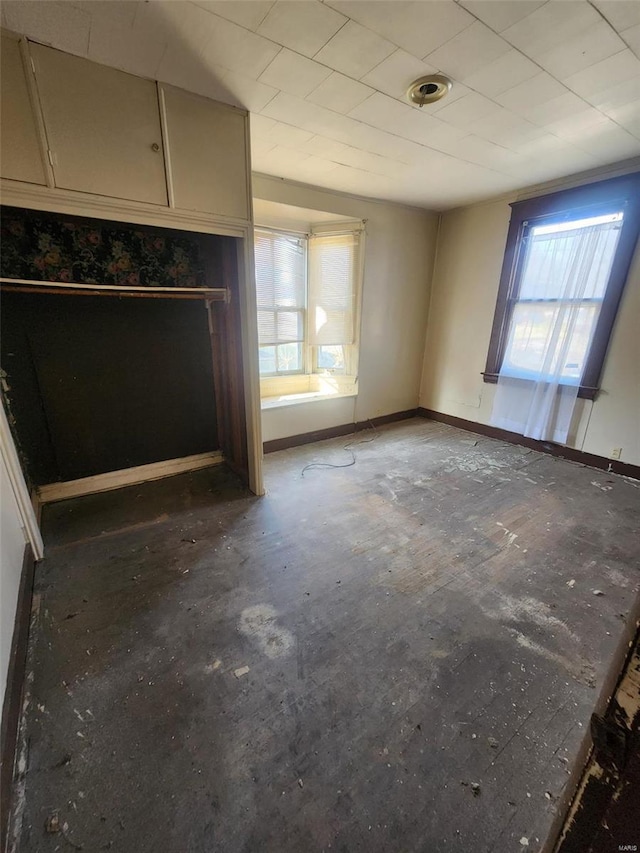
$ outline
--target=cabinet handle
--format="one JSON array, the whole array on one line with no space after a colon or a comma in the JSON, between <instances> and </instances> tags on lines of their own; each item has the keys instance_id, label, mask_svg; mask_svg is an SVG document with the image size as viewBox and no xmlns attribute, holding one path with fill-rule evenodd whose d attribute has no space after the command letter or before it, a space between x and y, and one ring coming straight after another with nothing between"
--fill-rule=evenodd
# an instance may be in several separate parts
<instances>
[{"instance_id":1,"label":"cabinet handle","mask_svg":"<svg viewBox=\"0 0 640 853\"><path fill-rule=\"evenodd\" d=\"M151 145L151 149L155 152L158 152L160 149L160 147L158 143L154 143Z\"/></svg>"}]
</instances>

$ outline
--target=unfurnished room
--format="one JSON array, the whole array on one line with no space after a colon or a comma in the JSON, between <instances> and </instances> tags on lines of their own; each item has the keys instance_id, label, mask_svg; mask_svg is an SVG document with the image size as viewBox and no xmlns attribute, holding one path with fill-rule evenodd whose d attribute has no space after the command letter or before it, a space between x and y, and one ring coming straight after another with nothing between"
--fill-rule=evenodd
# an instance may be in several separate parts
<instances>
[{"instance_id":1,"label":"unfurnished room","mask_svg":"<svg viewBox=\"0 0 640 853\"><path fill-rule=\"evenodd\" d=\"M0 788L2 853L449 853L616 853L640 846L640 0L2 0L0 70L0 664L3 695Z\"/></svg>"}]
</instances>

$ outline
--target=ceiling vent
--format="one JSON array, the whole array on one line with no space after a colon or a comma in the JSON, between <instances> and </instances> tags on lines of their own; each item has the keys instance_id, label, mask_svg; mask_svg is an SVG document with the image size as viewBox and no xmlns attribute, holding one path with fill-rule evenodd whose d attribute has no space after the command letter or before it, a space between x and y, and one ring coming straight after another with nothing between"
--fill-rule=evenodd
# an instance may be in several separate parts
<instances>
[{"instance_id":1,"label":"ceiling vent","mask_svg":"<svg viewBox=\"0 0 640 853\"><path fill-rule=\"evenodd\" d=\"M407 92L408 99L413 103L417 104L421 107L439 100L443 98L452 88L452 80L443 75L435 74L420 78L412 83Z\"/></svg>"}]
</instances>

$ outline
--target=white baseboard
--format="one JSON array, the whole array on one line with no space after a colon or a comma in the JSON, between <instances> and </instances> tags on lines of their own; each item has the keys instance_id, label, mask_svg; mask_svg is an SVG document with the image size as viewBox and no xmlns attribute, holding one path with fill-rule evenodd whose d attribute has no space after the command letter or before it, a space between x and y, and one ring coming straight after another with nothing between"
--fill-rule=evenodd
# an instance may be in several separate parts
<instances>
[{"instance_id":1,"label":"white baseboard","mask_svg":"<svg viewBox=\"0 0 640 853\"><path fill-rule=\"evenodd\" d=\"M154 480L211 466L223 462L223 453L216 451L119 470L65 482L47 484L39 487L37 493L40 504L48 503L110 490Z\"/></svg>"}]
</instances>

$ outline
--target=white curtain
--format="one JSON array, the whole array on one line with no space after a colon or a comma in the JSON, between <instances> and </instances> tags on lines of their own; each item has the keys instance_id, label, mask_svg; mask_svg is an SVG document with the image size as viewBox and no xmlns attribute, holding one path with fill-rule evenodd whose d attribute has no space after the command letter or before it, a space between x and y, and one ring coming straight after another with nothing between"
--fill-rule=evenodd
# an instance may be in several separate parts
<instances>
[{"instance_id":1,"label":"white curtain","mask_svg":"<svg viewBox=\"0 0 640 853\"><path fill-rule=\"evenodd\" d=\"M566 443L582 376L608 280L621 226L621 213L568 223L534 227L527 236L517 301L513 305L503 363L500 371L491 420L493 425L540 440Z\"/></svg>"}]
</instances>

